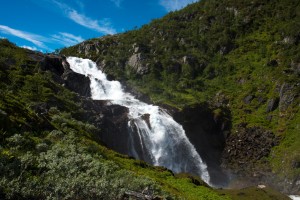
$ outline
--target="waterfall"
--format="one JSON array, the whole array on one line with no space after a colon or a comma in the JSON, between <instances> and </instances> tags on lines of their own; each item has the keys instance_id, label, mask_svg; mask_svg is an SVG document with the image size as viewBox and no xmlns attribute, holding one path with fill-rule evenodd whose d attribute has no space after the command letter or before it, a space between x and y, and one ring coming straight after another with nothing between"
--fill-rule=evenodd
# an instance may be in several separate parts
<instances>
[{"instance_id":1,"label":"waterfall","mask_svg":"<svg viewBox=\"0 0 300 200\"><path fill-rule=\"evenodd\" d=\"M147 104L138 100L130 94L123 91L121 84L117 81L111 81L107 80L106 76L102 71L98 69L96 63L88 59L84 59L73 57L68 57L67 60L71 68L74 72L82 74L89 77L91 81L90 85L91 89L92 99L99 100L110 100L112 104L116 104L127 107L129 110L129 119L128 126L131 131L130 137L128 139L128 143L130 151L128 154L151 164L158 166L163 166L177 173L182 172L186 172L198 175L207 183L209 183L209 176L206 164L202 161L200 156L194 147L189 141L181 125L174 121L174 119L166 112L157 106Z\"/></svg>"}]
</instances>

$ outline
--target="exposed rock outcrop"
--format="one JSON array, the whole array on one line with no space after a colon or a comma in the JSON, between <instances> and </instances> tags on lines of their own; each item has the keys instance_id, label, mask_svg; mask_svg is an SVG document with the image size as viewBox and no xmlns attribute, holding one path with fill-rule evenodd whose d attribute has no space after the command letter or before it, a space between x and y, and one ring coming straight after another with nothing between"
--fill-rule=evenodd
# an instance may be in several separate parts
<instances>
[{"instance_id":1,"label":"exposed rock outcrop","mask_svg":"<svg viewBox=\"0 0 300 200\"><path fill-rule=\"evenodd\" d=\"M137 74L142 75L147 74L149 71L149 67L145 62L144 64L145 58L145 56L141 53L137 53L133 54L130 58L129 57L128 64Z\"/></svg>"},{"instance_id":2,"label":"exposed rock outcrop","mask_svg":"<svg viewBox=\"0 0 300 200\"><path fill-rule=\"evenodd\" d=\"M270 170L263 162L263 157L267 158L269 155L273 147L279 144L279 138L275 136L272 132L259 127L246 127L246 124L241 124L238 129L236 133L232 133L226 140L226 146L223 153L222 162L223 167L227 169L232 171L233 175L237 179L239 179L246 184L240 187L245 187L254 184L259 184L261 180L264 182L270 177L272 177Z\"/></svg>"},{"instance_id":3,"label":"exposed rock outcrop","mask_svg":"<svg viewBox=\"0 0 300 200\"><path fill-rule=\"evenodd\" d=\"M41 70L46 71L50 71L59 76L61 76L64 72L64 68L62 64L63 60L63 58L62 56L52 55L48 55L46 56L45 56L41 64Z\"/></svg>"},{"instance_id":4,"label":"exposed rock outcrop","mask_svg":"<svg viewBox=\"0 0 300 200\"><path fill-rule=\"evenodd\" d=\"M90 97L91 95L90 84L90 80L89 78L85 76L74 72L70 70L71 71L66 71L62 76L62 77L64 81L65 87L81 95L81 96L85 96Z\"/></svg>"},{"instance_id":5,"label":"exposed rock outcrop","mask_svg":"<svg viewBox=\"0 0 300 200\"><path fill-rule=\"evenodd\" d=\"M259 160L263 157L267 157L272 149L279 141L277 137L271 132L258 127L244 128L246 127L241 126L237 133L231 135L227 138L226 147L224 152L223 157L226 162L224 163L237 163L236 160L241 165L249 165L249 164ZM240 168L243 169L243 167Z\"/></svg>"},{"instance_id":6,"label":"exposed rock outcrop","mask_svg":"<svg viewBox=\"0 0 300 200\"><path fill-rule=\"evenodd\" d=\"M128 140L129 136L128 129L128 108L118 105L113 105L109 102L111 101L85 99L82 104L83 108L86 112L82 117L89 122L95 125L99 129L101 130L100 134L96 136L98 140L105 144L108 147L120 153L124 154L128 154L129 150L128 149Z\"/></svg>"},{"instance_id":7,"label":"exposed rock outcrop","mask_svg":"<svg viewBox=\"0 0 300 200\"><path fill-rule=\"evenodd\" d=\"M293 91L296 86L290 84L284 83L283 83L280 89L279 108L280 111L284 111L287 110L288 106L293 103L294 100L298 94L297 94ZM297 86L300 87L300 85Z\"/></svg>"},{"instance_id":8,"label":"exposed rock outcrop","mask_svg":"<svg viewBox=\"0 0 300 200\"><path fill-rule=\"evenodd\" d=\"M207 104L199 104L192 107L185 107L182 111L174 113L174 119L183 125L187 136L192 144L193 144L203 160L207 164L212 183L221 185L226 185L228 180L226 175L221 168L221 160L222 152L225 146L225 139L228 131L230 127L230 115L227 111L227 114L216 114L211 110Z\"/></svg>"},{"instance_id":9,"label":"exposed rock outcrop","mask_svg":"<svg viewBox=\"0 0 300 200\"><path fill-rule=\"evenodd\" d=\"M272 112L273 111L278 107L279 103L279 98L273 98L269 100L267 104L267 107L266 112Z\"/></svg>"},{"instance_id":10,"label":"exposed rock outcrop","mask_svg":"<svg viewBox=\"0 0 300 200\"><path fill-rule=\"evenodd\" d=\"M88 97L91 96L90 83L90 82L89 78L83 75L73 72L70 68L69 64L64 56L52 55L53 54L45 56L40 65L40 69L44 71L49 71L53 72L53 79L57 82L63 85L67 88L79 94L79 95Z\"/></svg>"}]
</instances>

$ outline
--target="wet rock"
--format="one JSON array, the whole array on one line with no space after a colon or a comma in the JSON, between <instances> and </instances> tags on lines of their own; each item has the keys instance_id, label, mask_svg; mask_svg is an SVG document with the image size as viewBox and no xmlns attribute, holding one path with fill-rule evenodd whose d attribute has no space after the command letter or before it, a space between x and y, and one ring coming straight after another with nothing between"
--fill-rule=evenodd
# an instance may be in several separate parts
<instances>
[{"instance_id":1,"label":"wet rock","mask_svg":"<svg viewBox=\"0 0 300 200\"><path fill-rule=\"evenodd\" d=\"M86 121L90 123L95 125L98 130L101 130L95 137L102 143L106 146L120 153L128 155L130 151L128 144L129 133L128 126L128 112L129 112L128 108L118 105L111 105L110 101L102 100L97 100L85 99L82 103L82 108L86 111L81 117Z\"/></svg>"},{"instance_id":2,"label":"wet rock","mask_svg":"<svg viewBox=\"0 0 300 200\"><path fill-rule=\"evenodd\" d=\"M209 174L211 178L211 182L222 185L227 183L227 177L220 167L221 161L222 152L225 146L225 132L230 129L230 114L224 107L224 110L218 109L221 111L216 114L212 111L206 103L183 108L183 110L173 114L175 120L180 123L183 127L185 131L187 136L198 152L203 160L207 165Z\"/></svg>"},{"instance_id":3,"label":"wet rock","mask_svg":"<svg viewBox=\"0 0 300 200\"><path fill-rule=\"evenodd\" d=\"M152 102L149 96L139 91L132 87L127 84L125 83L127 82L121 82L122 85L125 92L127 92L131 94L137 99L146 103L151 104L152 104Z\"/></svg>"},{"instance_id":4,"label":"wet rock","mask_svg":"<svg viewBox=\"0 0 300 200\"><path fill-rule=\"evenodd\" d=\"M70 65L67 61L65 56L62 56L62 65L64 69L64 71L68 71L71 70Z\"/></svg>"},{"instance_id":5,"label":"wet rock","mask_svg":"<svg viewBox=\"0 0 300 200\"><path fill-rule=\"evenodd\" d=\"M63 77L65 87L81 95L82 96L90 97L91 95L90 84L90 80L89 78L85 76L74 72L70 70L68 70L62 75L62 79Z\"/></svg>"},{"instance_id":6,"label":"wet rock","mask_svg":"<svg viewBox=\"0 0 300 200\"><path fill-rule=\"evenodd\" d=\"M266 112L268 113L273 111L278 107L279 103L279 98L272 98L274 99L270 99L267 104L267 107Z\"/></svg>"},{"instance_id":7,"label":"wet rock","mask_svg":"<svg viewBox=\"0 0 300 200\"><path fill-rule=\"evenodd\" d=\"M150 128L148 129L151 129L150 118L150 114L145 114L140 117L146 122L148 127Z\"/></svg>"},{"instance_id":8,"label":"wet rock","mask_svg":"<svg viewBox=\"0 0 300 200\"><path fill-rule=\"evenodd\" d=\"M41 63L41 70L46 71L50 71L59 76L61 76L64 72L64 67L62 63L63 59L61 56L53 55L50 54L50 55L45 56L43 61Z\"/></svg>"}]
</instances>

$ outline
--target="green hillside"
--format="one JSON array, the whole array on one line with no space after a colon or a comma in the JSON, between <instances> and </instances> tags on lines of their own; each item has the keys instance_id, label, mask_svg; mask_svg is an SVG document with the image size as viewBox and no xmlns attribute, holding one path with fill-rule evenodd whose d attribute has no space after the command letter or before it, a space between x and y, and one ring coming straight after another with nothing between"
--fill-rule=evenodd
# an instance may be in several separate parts
<instances>
[{"instance_id":1,"label":"green hillside","mask_svg":"<svg viewBox=\"0 0 300 200\"><path fill-rule=\"evenodd\" d=\"M229 154L225 147L224 164L233 171L240 171L247 178L258 172L271 175L274 185L280 187L283 192L300 192L298 185L300 174L300 116L299 112L300 74L300 2L295 0L255 0L251 1L215 0L204 0L172 13L139 29L121 34L92 39L72 47L61 49L60 55L83 57L93 59L110 78L120 80L134 91L148 95L154 103L182 109L203 103L213 109L216 119L226 111L230 111L231 130L228 134L228 145L244 138L238 134L246 134L244 142L252 143L248 136L250 133L274 136L274 140L269 140L271 151L260 157ZM95 120L98 114L93 109L112 109L103 102L96 102L71 90L67 83L74 81L63 64L64 57L52 54L48 55L20 48L4 39L0 40L0 199L147 199L202 199L208 200L227 199L289 199L268 187L262 189L251 187L240 190L213 189L198 178L187 174L176 174L162 167L154 167L106 148L98 137L102 132ZM244 151L257 152L255 147ZM244 164L235 159L242 157ZM84 81L84 77L77 76L78 80Z\"/></svg>"},{"instance_id":2,"label":"green hillside","mask_svg":"<svg viewBox=\"0 0 300 200\"><path fill-rule=\"evenodd\" d=\"M257 156L246 156L244 164L240 164L235 155L229 155L229 160L225 161L227 167L231 168L235 171L245 170L245 174L250 177L257 170L279 175L275 182L296 183L300 176L300 129L299 98L300 88L299 84L300 68L300 2L295 0L256 0L252 1L212 0L204 0L193 4L180 11L172 12L163 18L155 20L139 29L122 34L92 39L75 46L61 50L61 54L89 58L97 62L98 66L112 78L122 81L134 89L149 96L152 102L159 104L166 104L180 109L203 102L208 102L217 115L225 108L230 110L232 127L230 134L233 141L237 141L236 134L245 131L249 138L250 130L254 129L258 132L271 132L279 143L273 141L271 151ZM250 165L258 168L248 172ZM299 188L296 184L291 187Z\"/></svg>"},{"instance_id":3,"label":"green hillside","mask_svg":"<svg viewBox=\"0 0 300 200\"><path fill-rule=\"evenodd\" d=\"M62 86L58 80L57 74L45 69L45 65L51 64L52 55L48 56L17 47L6 40L0 40L0 74L1 78L0 119L0 172L0 199L126 199L126 193L131 191L141 194L146 190L151 197L159 199L231 199L227 197L221 196L199 180L188 176L175 177L173 173L162 167L152 167L145 163L114 152L101 145L97 137L100 131L84 117L89 111L82 109L83 102L88 100Z\"/></svg>"},{"instance_id":4,"label":"green hillside","mask_svg":"<svg viewBox=\"0 0 300 200\"><path fill-rule=\"evenodd\" d=\"M140 198L157 199L202 199L221 200L239 197L234 191L215 190L209 187L198 178L187 174L181 174L175 175L170 171L162 167L153 167L142 161L136 160L117 153L104 147L97 136L101 131L92 124L86 116L93 115L88 108L82 109L86 102L91 103L92 101L62 86L56 70L61 66L56 61L62 58L54 55L46 55L20 48L6 40L0 39L0 84L1 88L0 109L0 199L79 199L136 199ZM256 199L262 195L264 199L287 199L283 195L270 189L255 189ZM253 188L243 194L246 199L253 199Z\"/></svg>"}]
</instances>

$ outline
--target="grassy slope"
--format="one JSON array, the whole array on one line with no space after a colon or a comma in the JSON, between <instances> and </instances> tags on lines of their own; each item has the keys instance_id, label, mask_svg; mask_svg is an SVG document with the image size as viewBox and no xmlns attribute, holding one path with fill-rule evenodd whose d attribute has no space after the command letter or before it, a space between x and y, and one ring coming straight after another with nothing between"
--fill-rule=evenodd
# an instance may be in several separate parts
<instances>
[{"instance_id":1,"label":"grassy slope","mask_svg":"<svg viewBox=\"0 0 300 200\"><path fill-rule=\"evenodd\" d=\"M128 32L124 34L85 41L85 46L94 44L95 50L78 52L79 45L62 50L63 54L90 58L98 61L99 65L106 63L104 68L105 72L125 81L133 87L149 95L153 102L169 104L173 106L181 108L187 105L205 101L210 102L212 106L226 106L232 111L233 134L240 124L243 123L250 127L257 126L273 131L276 135L282 138L280 145L274 148L272 154L268 159L273 171L284 177L296 177L300 175L299 168L294 167L294 163L299 163L300 148L299 150L300 135L299 126L300 122L299 113L299 72L293 68L293 63L300 63L299 31L300 27L300 8L299 1L275 0L234 1L230 0L203 0L177 12L171 13L165 17L154 21L138 30ZM138 75L126 62L134 52L136 46L140 47L140 51L146 58L143 62L149 66L149 73L145 75ZM291 86L290 95L295 100L283 108L278 108L271 112L266 112L269 100L280 98L280 89L285 84ZM183 63L183 56L189 56L194 60L190 63ZM245 103L244 98L251 95L255 98L249 103Z\"/></svg>"}]
</instances>

